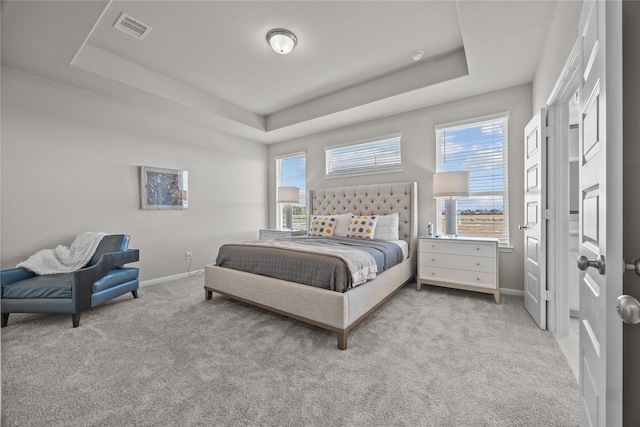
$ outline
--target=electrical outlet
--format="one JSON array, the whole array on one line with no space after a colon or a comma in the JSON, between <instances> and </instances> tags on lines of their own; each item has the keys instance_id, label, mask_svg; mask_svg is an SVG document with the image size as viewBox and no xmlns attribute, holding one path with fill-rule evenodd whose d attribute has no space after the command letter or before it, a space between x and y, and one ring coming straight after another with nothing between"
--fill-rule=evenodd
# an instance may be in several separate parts
<instances>
[{"instance_id":1,"label":"electrical outlet","mask_svg":"<svg viewBox=\"0 0 640 427\"><path fill-rule=\"evenodd\" d=\"M187 251L185 255L185 259L187 260L191 260L192 258L192 253L191 251Z\"/></svg>"}]
</instances>

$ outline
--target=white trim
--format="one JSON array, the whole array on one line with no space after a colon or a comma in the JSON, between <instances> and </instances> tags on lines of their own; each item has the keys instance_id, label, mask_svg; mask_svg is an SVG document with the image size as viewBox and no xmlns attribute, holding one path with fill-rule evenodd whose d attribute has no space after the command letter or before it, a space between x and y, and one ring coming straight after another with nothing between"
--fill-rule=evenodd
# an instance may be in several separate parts
<instances>
[{"instance_id":1,"label":"white trim","mask_svg":"<svg viewBox=\"0 0 640 427\"><path fill-rule=\"evenodd\" d=\"M570 315L569 298L569 290L567 284L568 268L575 268L575 265L566 265L565 261L569 250L569 225L570 215L567 202L569 197L568 186L569 151L567 143L557 143L561 141L568 141L569 124L571 124L568 104L580 86L580 38L578 38L571 51L556 84L547 101L547 124L552 130L548 136L551 142L548 148L548 163L547 172L549 176L548 183L553 182L547 189L547 208L555 211L555 217L548 221L547 250L547 289L555 294L555 299L548 302L548 316L547 329L556 334L565 335L569 333L569 319Z\"/></svg>"},{"instance_id":2,"label":"white trim","mask_svg":"<svg viewBox=\"0 0 640 427\"><path fill-rule=\"evenodd\" d=\"M285 154L276 156L274 158L276 161L290 158L294 157L303 156L303 155L306 156L306 150L305 150L297 152Z\"/></svg>"},{"instance_id":3,"label":"white trim","mask_svg":"<svg viewBox=\"0 0 640 427\"><path fill-rule=\"evenodd\" d=\"M87 43L89 39L93 34L98 25L102 20L103 17L111 5L114 0L109 0L100 15L97 19L93 26L76 52L69 65L75 66L75 62L80 53Z\"/></svg>"},{"instance_id":4,"label":"white trim","mask_svg":"<svg viewBox=\"0 0 640 427\"><path fill-rule=\"evenodd\" d=\"M357 140L343 143L324 147L325 151L327 150L348 147L355 146L372 142L399 137L401 139L403 134L400 132L384 135L367 138Z\"/></svg>"},{"instance_id":5,"label":"white trim","mask_svg":"<svg viewBox=\"0 0 640 427\"><path fill-rule=\"evenodd\" d=\"M498 119L507 118L507 120L510 116L509 110L505 112L498 113L472 118L457 121L435 125L434 128L436 131L445 128L453 128L457 127L466 126L470 124L474 124L485 121L497 120Z\"/></svg>"},{"instance_id":6,"label":"white trim","mask_svg":"<svg viewBox=\"0 0 640 427\"><path fill-rule=\"evenodd\" d=\"M161 277L159 278L142 281L139 283L140 287L148 286L166 282L169 281L187 278L196 275L200 275L204 274L204 269L199 269L201 270L197 270L190 272L186 273L182 273L174 275Z\"/></svg>"},{"instance_id":7,"label":"white trim","mask_svg":"<svg viewBox=\"0 0 640 427\"><path fill-rule=\"evenodd\" d=\"M580 39L577 39L571 51L558 80L547 101L547 105L550 106L557 103L561 100L563 101L572 96L576 92L567 93L567 90L571 90L572 88L570 84L572 79L576 78L576 72L579 66Z\"/></svg>"},{"instance_id":8,"label":"white trim","mask_svg":"<svg viewBox=\"0 0 640 427\"><path fill-rule=\"evenodd\" d=\"M513 289L509 288L504 288L500 287L500 293L503 295L509 295L516 296L524 298L524 291L522 290Z\"/></svg>"},{"instance_id":9,"label":"white trim","mask_svg":"<svg viewBox=\"0 0 640 427\"><path fill-rule=\"evenodd\" d=\"M184 273L147 280L140 282L140 287L143 287L162 283L175 280L187 278L197 274L198 275L204 274L204 268L199 270L195 270L190 273ZM504 295L510 295L515 296L524 297L524 291L515 289L500 287L500 293Z\"/></svg>"},{"instance_id":10,"label":"white trim","mask_svg":"<svg viewBox=\"0 0 640 427\"><path fill-rule=\"evenodd\" d=\"M357 171L341 172L328 175L325 174L325 179L331 179L347 177L352 176L371 175L375 175L385 173L390 173L403 172L404 169L402 165L398 166L394 166L382 168L373 169Z\"/></svg>"},{"instance_id":11,"label":"white trim","mask_svg":"<svg viewBox=\"0 0 640 427\"><path fill-rule=\"evenodd\" d=\"M503 178L502 182L503 186L503 190L499 191L471 191L468 196L471 197L502 197L503 203L503 221L504 231L501 236L494 235L491 237L506 238L506 242L498 244L504 246L510 247L511 243L511 234L509 224L510 213L509 190L508 175L509 177L509 142L510 112L506 111L452 122L435 125L434 130L436 138L436 172L442 172L441 158L442 151L446 144L446 133L450 131L456 131L469 128L482 127L485 123L494 125L500 122L503 134L502 143L502 154L503 158L502 167ZM436 224L442 224L442 210L438 207L436 210ZM452 156L455 158L464 157L462 154ZM436 206L442 206L440 200L438 200ZM435 228L438 233L443 231L438 229L439 225Z\"/></svg>"}]
</instances>

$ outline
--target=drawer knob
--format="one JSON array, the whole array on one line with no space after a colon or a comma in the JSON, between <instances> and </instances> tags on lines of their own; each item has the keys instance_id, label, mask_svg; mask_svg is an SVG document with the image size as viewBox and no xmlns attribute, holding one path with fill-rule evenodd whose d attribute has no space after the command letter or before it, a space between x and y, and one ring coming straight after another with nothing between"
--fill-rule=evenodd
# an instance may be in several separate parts
<instances>
[{"instance_id":1,"label":"drawer knob","mask_svg":"<svg viewBox=\"0 0 640 427\"><path fill-rule=\"evenodd\" d=\"M435 259L432 258L432 262L435 262Z\"/></svg>"},{"instance_id":2,"label":"drawer knob","mask_svg":"<svg viewBox=\"0 0 640 427\"><path fill-rule=\"evenodd\" d=\"M480 278L477 278L477 281L480 281Z\"/></svg>"},{"instance_id":3,"label":"drawer knob","mask_svg":"<svg viewBox=\"0 0 640 427\"><path fill-rule=\"evenodd\" d=\"M435 273L433 272L430 274L433 276L435 276Z\"/></svg>"},{"instance_id":4,"label":"drawer knob","mask_svg":"<svg viewBox=\"0 0 640 427\"><path fill-rule=\"evenodd\" d=\"M477 266L480 266L480 263L478 261Z\"/></svg>"},{"instance_id":5,"label":"drawer knob","mask_svg":"<svg viewBox=\"0 0 640 427\"><path fill-rule=\"evenodd\" d=\"M478 247L475 249L479 251L481 249Z\"/></svg>"}]
</instances>

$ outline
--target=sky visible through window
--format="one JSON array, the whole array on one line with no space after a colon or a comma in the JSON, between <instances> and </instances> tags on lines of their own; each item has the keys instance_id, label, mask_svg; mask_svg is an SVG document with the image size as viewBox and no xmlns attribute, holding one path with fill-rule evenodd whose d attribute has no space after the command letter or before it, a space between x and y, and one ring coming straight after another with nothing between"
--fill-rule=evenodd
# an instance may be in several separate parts
<instances>
[{"instance_id":1,"label":"sky visible through window","mask_svg":"<svg viewBox=\"0 0 640 427\"><path fill-rule=\"evenodd\" d=\"M504 154L503 145L504 139L503 130L504 126L502 121L493 120L470 125L442 129L439 164L439 171L469 170L470 174L470 193L477 193L474 197L458 199L457 205L459 211L472 210L493 210L504 211L504 196L485 194L487 193L504 192Z\"/></svg>"},{"instance_id":2,"label":"sky visible through window","mask_svg":"<svg viewBox=\"0 0 640 427\"><path fill-rule=\"evenodd\" d=\"M281 186L291 186L300 188L300 205L306 205L306 164L304 156L299 156L284 158L281 161L282 179Z\"/></svg>"}]
</instances>

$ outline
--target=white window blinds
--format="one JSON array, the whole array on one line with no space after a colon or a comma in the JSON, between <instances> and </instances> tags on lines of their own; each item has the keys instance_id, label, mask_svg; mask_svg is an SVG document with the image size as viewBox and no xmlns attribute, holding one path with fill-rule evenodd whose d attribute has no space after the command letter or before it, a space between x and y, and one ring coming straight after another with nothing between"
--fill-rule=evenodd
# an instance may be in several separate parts
<instances>
[{"instance_id":1,"label":"white window blinds","mask_svg":"<svg viewBox=\"0 0 640 427\"><path fill-rule=\"evenodd\" d=\"M484 237L498 237L502 245L509 245L508 226L508 165L507 158L508 136L508 113L495 115L466 121L436 126L436 172L459 170L470 171L470 197L457 199L458 217L458 234L462 235ZM445 228L443 210L445 200L440 200L437 225L439 232L444 232Z\"/></svg>"},{"instance_id":2,"label":"white window blinds","mask_svg":"<svg viewBox=\"0 0 640 427\"><path fill-rule=\"evenodd\" d=\"M300 203L293 205L293 229L306 229L306 153L301 152L292 154L276 157L276 187L287 186L300 188ZM277 220L280 228L284 228L284 222L285 218L283 212L284 205L278 205L277 210L278 216Z\"/></svg>"},{"instance_id":3,"label":"white window blinds","mask_svg":"<svg viewBox=\"0 0 640 427\"><path fill-rule=\"evenodd\" d=\"M346 176L353 175L377 173L396 172L402 171L401 154L401 134L394 134L348 145L334 146L325 148L326 172L326 177Z\"/></svg>"}]
</instances>

